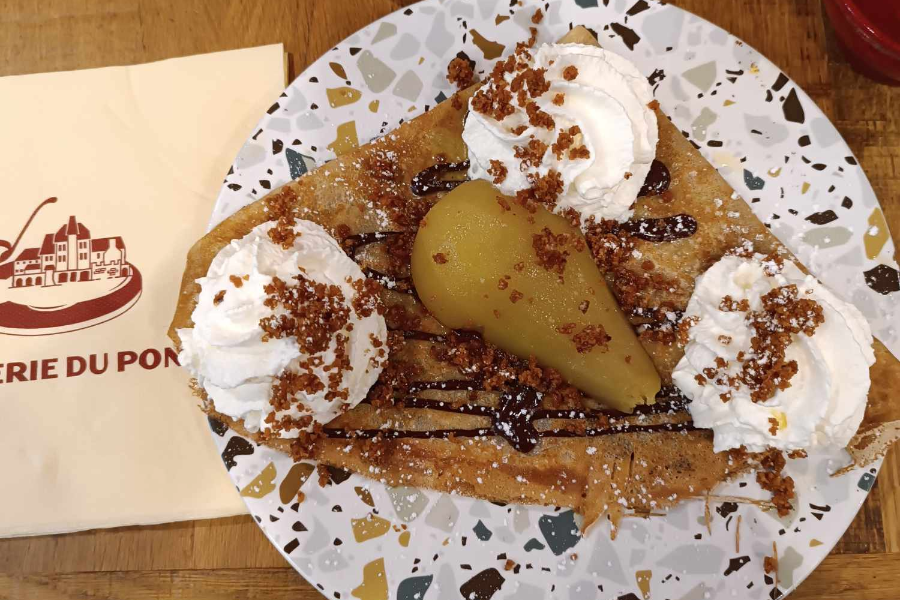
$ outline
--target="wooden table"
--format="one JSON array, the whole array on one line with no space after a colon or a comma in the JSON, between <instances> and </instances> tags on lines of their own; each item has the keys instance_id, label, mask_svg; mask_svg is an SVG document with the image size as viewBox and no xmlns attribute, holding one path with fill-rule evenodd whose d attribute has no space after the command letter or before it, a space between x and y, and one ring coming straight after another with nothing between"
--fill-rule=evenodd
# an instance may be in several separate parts
<instances>
[{"instance_id":1,"label":"wooden table","mask_svg":"<svg viewBox=\"0 0 900 600\"><path fill-rule=\"evenodd\" d=\"M401 0L0 0L0 76L143 62L184 55L283 42L291 60L291 77L353 31L411 1ZM319 599L321 595L289 567L249 517L234 518L0 541L0 598L216 598ZM812 97L837 126L864 167L882 203L896 242L900 222L900 89L876 85L851 71L836 49L819 0L675 0L677 4L738 35L776 63ZM858 517L833 552L791 598L896 600L900 595L900 454L894 449Z\"/></svg>"}]
</instances>

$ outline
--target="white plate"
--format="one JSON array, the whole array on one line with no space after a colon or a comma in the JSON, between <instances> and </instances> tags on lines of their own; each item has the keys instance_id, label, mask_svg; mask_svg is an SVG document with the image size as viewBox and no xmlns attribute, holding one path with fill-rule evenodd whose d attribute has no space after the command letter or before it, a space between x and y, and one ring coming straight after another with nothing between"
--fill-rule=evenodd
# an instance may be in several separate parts
<instances>
[{"instance_id":1,"label":"white plate","mask_svg":"<svg viewBox=\"0 0 900 600\"><path fill-rule=\"evenodd\" d=\"M236 159L215 206L213 224L334 155L328 148L339 138L354 137L363 144L434 105L452 92L444 77L448 61L462 49L484 69L499 52L526 38L531 16L538 5L546 12L538 41L558 40L572 25L585 25L598 32L603 46L629 57L650 77L662 107L775 232L822 280L865 312L878 336L897 353L897 293L880 293L867 285L889 287L897 275L893 246L872 188L837 130L806 95L763 56L722 29L676 7L637 0L571 0L511 7L507 0L428 0L380 19L337 45L296 79L274 103ZM829 473L846 462L842 453L816 454L788 466L798 486L795 512L784 519L748 503L710 502L712 535L707 530L702 500L683 503L664 517L624 520L617 540L611 541L607 524L594 527L586 540L578 537L578 516L551 508L499 506L484 501L410 489L391 489L358 475L321 489L314 474L303 485L306 501L296 504L296 489L311 469L214 425L214 438L235 483L264 532L299 572L330 598L440 600L463 597L532 600L554 597L573 600L663 598L681 599L777 597L798 585L826 555L850 523L874 482L877 467L832 478ZM716 491L719 496L766 497L749 478ZM780 558L779 591L763 571L763 560L776 541ZM520 566L504 571L507 557ZM740 550L735 547L740 518Z\"/></svg>"}]
</instances>

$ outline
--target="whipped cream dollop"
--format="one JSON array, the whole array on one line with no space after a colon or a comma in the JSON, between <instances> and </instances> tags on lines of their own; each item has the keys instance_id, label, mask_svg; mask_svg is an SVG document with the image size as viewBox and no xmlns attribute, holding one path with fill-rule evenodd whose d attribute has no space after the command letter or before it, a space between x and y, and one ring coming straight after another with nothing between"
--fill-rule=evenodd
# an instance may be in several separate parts
<instances>
[{"instance_id":1,"label":"whipped cream dollop","mask_svg":"<svg viewBox=\"0 0 900 600\"><path fill-rule=\"evenodd\" d=\"M713 429L715 452L744 446L748 451L759 452L771 447L783 450L807 449L819 446L846 446L857 430L864 415L870 382L869 367L875 362L870 326L856 307L839 299L813 277L805 274L792 262L784 260L783 265L758 254L748 258L725 256L699 277L683 318L692 321L684 354L673 373L673 381L691 400L689 409L696 426ZM750 342L755 334L747 319L748 311L734 308L746 300L743 308L753 311L762 310L764 296L774 289L796 284L798 298L812 300L820 305L823 320L810 336L802 332L793 335L785 351L785 361L796 361L797 371L789 380L789 387L775 390L774 397L755 403L747 386L722 384L723 377L706 377L703 370L716 366L717 359L729 363L722 375L737 376L744 361L756 357ZM723 401L722 393L731 399Z\"/></svg>"},{"instance_id":2,"label":"whipped cream dollop","mask_svg":"<svg viewBox=\"0 0 900 600\"><path fill-rule=\"evenodd\" d=\"M557 200L556 213L571 208L578 212L584 221L590 217L623 221L631 217L633 205L655 157L658 138L657 117L649 105L653 100L652 90L646 79L632 62L618 55L593 46L578 44L552 44L539 47L527 62L529 68L544 69L549 88L538 97L528 97L526 105L535 101L538 108L551 116L556 124L550 129L531 125L526 106L520 105L518 94L512 93L512 112L500 120L475 110L471 101L462 136L467 146L470 163L468 177L492 180L504 194L513 195L518 191L532 187L528 176L545 176L551 169L561 174L563 189ZM552 148L562 131L568 131L574 126L580 128L572 147L584 146L589 153L583 158L571 158L568 150L558 155ZM548 145L541 161L523 168L522 160L516 157L516 147L526 147L532 137ZM500 161L507 173L499 183L492 172L492 161ZM505 72L504 81L510 84L519 72ZM485 85L497 87L495 82L489 80Z\"/></svg>"},{"instance_id":3,"label":"whipped cream dollop","mask_svg":"<svg viewBox=\"0 0 900 600\"><path fill-rule=\"evenodd\" d=\"M196 281L202 287L192 317L195 327L177 330L183 347L178 359L204 389L217 411L242 421L250 432L276 429L279 437L292 438L311 428L313 422L326 423L363 400L378 377L386 357L387 330L384 318L373 310L363 317L352 305L358 293L352 284L365 278L359 266L348 257L333 237L318 224L298 219L293 229L296 235L290 248L274 243L268 234L276 222L266 222L222 249L210 264L207 276ZM268 300L275 277L289 286L297 283L300 274L312 285L338 286L340 293L335 295L347 310L347 324L328 339L327 348L314 355L304 353L295 336L266 336L260 321L287 314L284 305ZM273 388L286 373L298 376L279 383L290 388L286 405L272 406ZM288 422L299 420L306 426L283 426Z\"/></svg>"}]
</instances>

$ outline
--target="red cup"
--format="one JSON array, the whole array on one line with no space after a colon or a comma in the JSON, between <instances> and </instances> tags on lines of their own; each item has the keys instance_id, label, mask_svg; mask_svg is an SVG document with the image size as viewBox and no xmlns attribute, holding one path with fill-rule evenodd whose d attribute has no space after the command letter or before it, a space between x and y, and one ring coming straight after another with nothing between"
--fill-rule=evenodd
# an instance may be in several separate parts
<instances>
[{"instance_id":1,"label":"red cup","mask_svg":"<svg viewBox=\"0 0 900 600\"><path fill-rule=\"evenodd\" d=\"M825 7L833 26L839 44L848 60L855 70L878 82L894 85L900 85L900 0L824 0Z\"/></svg>"}]
</instances>

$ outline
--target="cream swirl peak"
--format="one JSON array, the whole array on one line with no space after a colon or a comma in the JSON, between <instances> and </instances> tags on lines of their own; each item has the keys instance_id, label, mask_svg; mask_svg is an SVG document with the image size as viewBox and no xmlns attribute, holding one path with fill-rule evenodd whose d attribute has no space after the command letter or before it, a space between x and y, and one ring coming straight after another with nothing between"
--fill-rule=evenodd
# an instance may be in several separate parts
<instances>
[{"instance_id":1,"label":"cream swirl peak","mask_svg":"<svg viewBox=\"0 0 900 600\"><path fill-rule=\"evenodd\" d=\"M596 47L578 44L541 45L535 52L521 49L506 61L501 61L483 89L471 99L462 137L467 146L470 163L469 177L491 180L504 194L513 195L538 185L555 187L555 202L545 202L557 212L573 209L583 218L627 220L656 153L658 134L656 114L650 105L653 101L652 91L646 79L632 62L620 56Z\"/></svg>"},{"instance_id":2,"label":"cream swirl peak","mask_svg":"<svg viewBox=\"0 0 900 600\"><path fill-rule=\"evenodd\" d=\"M857 308L839 298L792 262L775 262L758 254L750 258L725 256L698 278L682 322L689 327L685 354L673 372L673 381L692 401L689 407L695 426L713 429L715 452L743 446L754 453L772 447L784 450L808 449L817 446L846 446L862 422L870 383L869 368L874 362L873 339L869 325Z\"/></svg>"},{"instance_id":3,"label":"cream swirl peak","mask_svg":"<svg viewBox=\"0 0 900 600\"><path fill-rule=\"evenodd\" d=\"M284 438L294 438L317 423L326 423L363 400L378 376L387 357L387 331L384 319L373 307L361 268L345 254L333 237L318 224L299 219L292 228L279 233L284 243L274 243L269 233L276 225L273 221L256 226L250 233L224 247L212 261L207 276L196 280L201 289L192 317L194 328L177 330L183 347L178 359L204 389L217 411L244 422L249 432L267 431Z\"/></svg>"}]
</instances>

